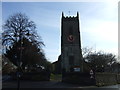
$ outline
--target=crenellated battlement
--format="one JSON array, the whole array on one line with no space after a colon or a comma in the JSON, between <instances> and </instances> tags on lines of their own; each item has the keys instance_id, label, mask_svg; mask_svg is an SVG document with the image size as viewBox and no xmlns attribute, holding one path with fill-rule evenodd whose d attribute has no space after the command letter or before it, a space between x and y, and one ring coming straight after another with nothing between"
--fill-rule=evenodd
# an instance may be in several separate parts
<instances>
[{"instance_id":1,"label":"crenellated battlement","mask_svg":"<svg viewBox=\"0 0 120 90\"><path fill-rule=\"evenodd\" d=\"M78 20L79 19L79 15L77 11L77 16L64 16L64 13L62 11L62 20L70 20L68 21L73 20Z\"/></svg>"},{"instance_id":2,"label":"crenellated battlement","mask_svg":"<svg viewBox=\"0 0 120 90\"><path fill-rule=\"evenodd\" d=\"M71 21L74 20L72 21L77 20L79 19L76 17L63 17L62 20L69 21Z\"/></svg>"}]
</instances>

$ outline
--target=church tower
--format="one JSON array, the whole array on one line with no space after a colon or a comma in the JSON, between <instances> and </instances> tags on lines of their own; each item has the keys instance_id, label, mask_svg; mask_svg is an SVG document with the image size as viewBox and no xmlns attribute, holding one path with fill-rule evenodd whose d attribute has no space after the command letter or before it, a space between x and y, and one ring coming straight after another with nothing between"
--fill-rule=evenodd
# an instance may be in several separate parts
<instances>
[{"instance_id":1,"label":"church tower","mask_svg":"<svg viewBox=\"0 0 120 90\"><path fill-rule=\"evenodd\" d=\"M65 70L67 72L74 72L72 71L79 72L83 72L83 63L82 65L83 61L82 56L81 45L80 34L79 19L79 14L77 11L77 16L73 17L75 16L71 17L72 16L67 17L69 16L64 16L64 14L62 11L61 27L61 64L62 70Z\"/></svg>"}]
</instances>

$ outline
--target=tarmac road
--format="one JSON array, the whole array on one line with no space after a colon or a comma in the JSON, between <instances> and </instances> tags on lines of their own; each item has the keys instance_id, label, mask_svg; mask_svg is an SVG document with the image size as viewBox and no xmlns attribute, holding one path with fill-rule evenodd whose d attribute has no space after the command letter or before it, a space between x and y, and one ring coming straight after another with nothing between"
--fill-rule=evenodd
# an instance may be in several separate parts
<instances>
[{"instance_id":1,"label":"tarmac road","mask_svg":"<svg viewBox=\"0 0 120 90\"><path fill-rule=\"evenodd\" d=\"M120 83L119 85L105 86L101 87L93 86L82 86L74 84L65 83L58 81L36 81L38 82L34 81L20 81L20 88L120 88ZM17 88L17 81L11 81L7 82L3 82L2 84L2 88Z\"/></svg>"},{"instance_id":2,"label":"tarmac road","mask_svg":"<svg viewBox=\"0 0 120 90\"><path fill-rule=\"evenodd\" d=\"M71 84L65 83L58 81L60 82L56 81L43 81L39 82L38 80L38 82L30 81L20 81L20 87L23 88L77 88L75 87L79 88L77 87L82 88L86 86L75 85L77 84ZM17 81L11 81L13 82L8 81L10 82L3 82L2 84L2 88L17 88ZM91 87L97 87L95 86L88 86Z\"/></svg>"}]
</instances>

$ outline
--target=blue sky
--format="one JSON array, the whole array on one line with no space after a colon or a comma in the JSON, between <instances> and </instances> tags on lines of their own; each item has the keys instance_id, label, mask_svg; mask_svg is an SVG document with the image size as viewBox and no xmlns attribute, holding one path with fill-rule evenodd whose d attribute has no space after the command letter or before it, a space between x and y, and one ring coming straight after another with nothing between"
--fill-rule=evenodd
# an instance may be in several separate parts
<instances>
[{"instance_id":1,"label":"blue sky","mask_svg":"<svg viewBox=\"0 0 120 90\"><path fill-rule=\"evenodd\" d=\"M87 46L89 47L93 47L93 49L98 51L100 50L106 52L110 52L116 54L118 53L118 8L117 4L119 3L103 2L3 2L2 5L2 19L3 23L9 16L15 14L13 13L21 12L26 14L30 19L31 20L35 22L37 26L37 31L38 33L42 38L46 46L44 47L43 48L45 53L48 60L52 62L57 60L61 52L61 37L60 39L61 35L61 14L63 10L65 16L76 16L78 10L80 16L79 21L80 19L80 22L81 40L82 48ZM69 12L70 10L70 14Z\"/></svg>"}]
</instances>

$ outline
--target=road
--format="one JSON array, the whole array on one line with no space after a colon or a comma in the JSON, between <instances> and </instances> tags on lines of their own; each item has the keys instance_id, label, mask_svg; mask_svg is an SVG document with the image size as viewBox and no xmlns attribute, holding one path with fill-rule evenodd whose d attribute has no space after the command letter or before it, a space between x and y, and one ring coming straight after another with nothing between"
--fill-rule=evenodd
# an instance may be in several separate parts
<instances>
[{"instance_id":1,"label":"road","mask_svg":"<svg viewBox=\"0 0 120 90\"><path fill-rule=\"evenodd\" d=\"M53 81L43 81L39 82L27 81L21 81L20 83L20 87L23 88L68 88L75 87L79 87L79 85L71 84L61 82ZM9 88L14 87L12 88L17 88L17 82L15 81L11 82L5 82L2 84L3 88Z\"/></svg>"},{"instance_id":2,"label":"road","mask_svg":"<svg viewBox=\"0 0 120 90\"><path fill-rule=\"evenodd\" d=\"M99 88L119 88L120 90L120 84L117 84L117 85L105 86Z\"/></svg>"},{"instance_id":3,"label":"road","mask_svg":"<svg viewBox=\"0 0 120 90\"><path fill-rule=\"evenodd\" d=\"M20 87L23 88L120 88L120 83L119 85L105 86L101 87L93 86L82 86L74 84L62 83L64 82L56 81L40 81L42 82L36 81L38 82L30 81L21 81L20 83ZM3 82L2 84L2 88L17 88L17 82L15 81L11 81L13 82L10 81L8 82Z\"/></svg>"}]
</instances>

